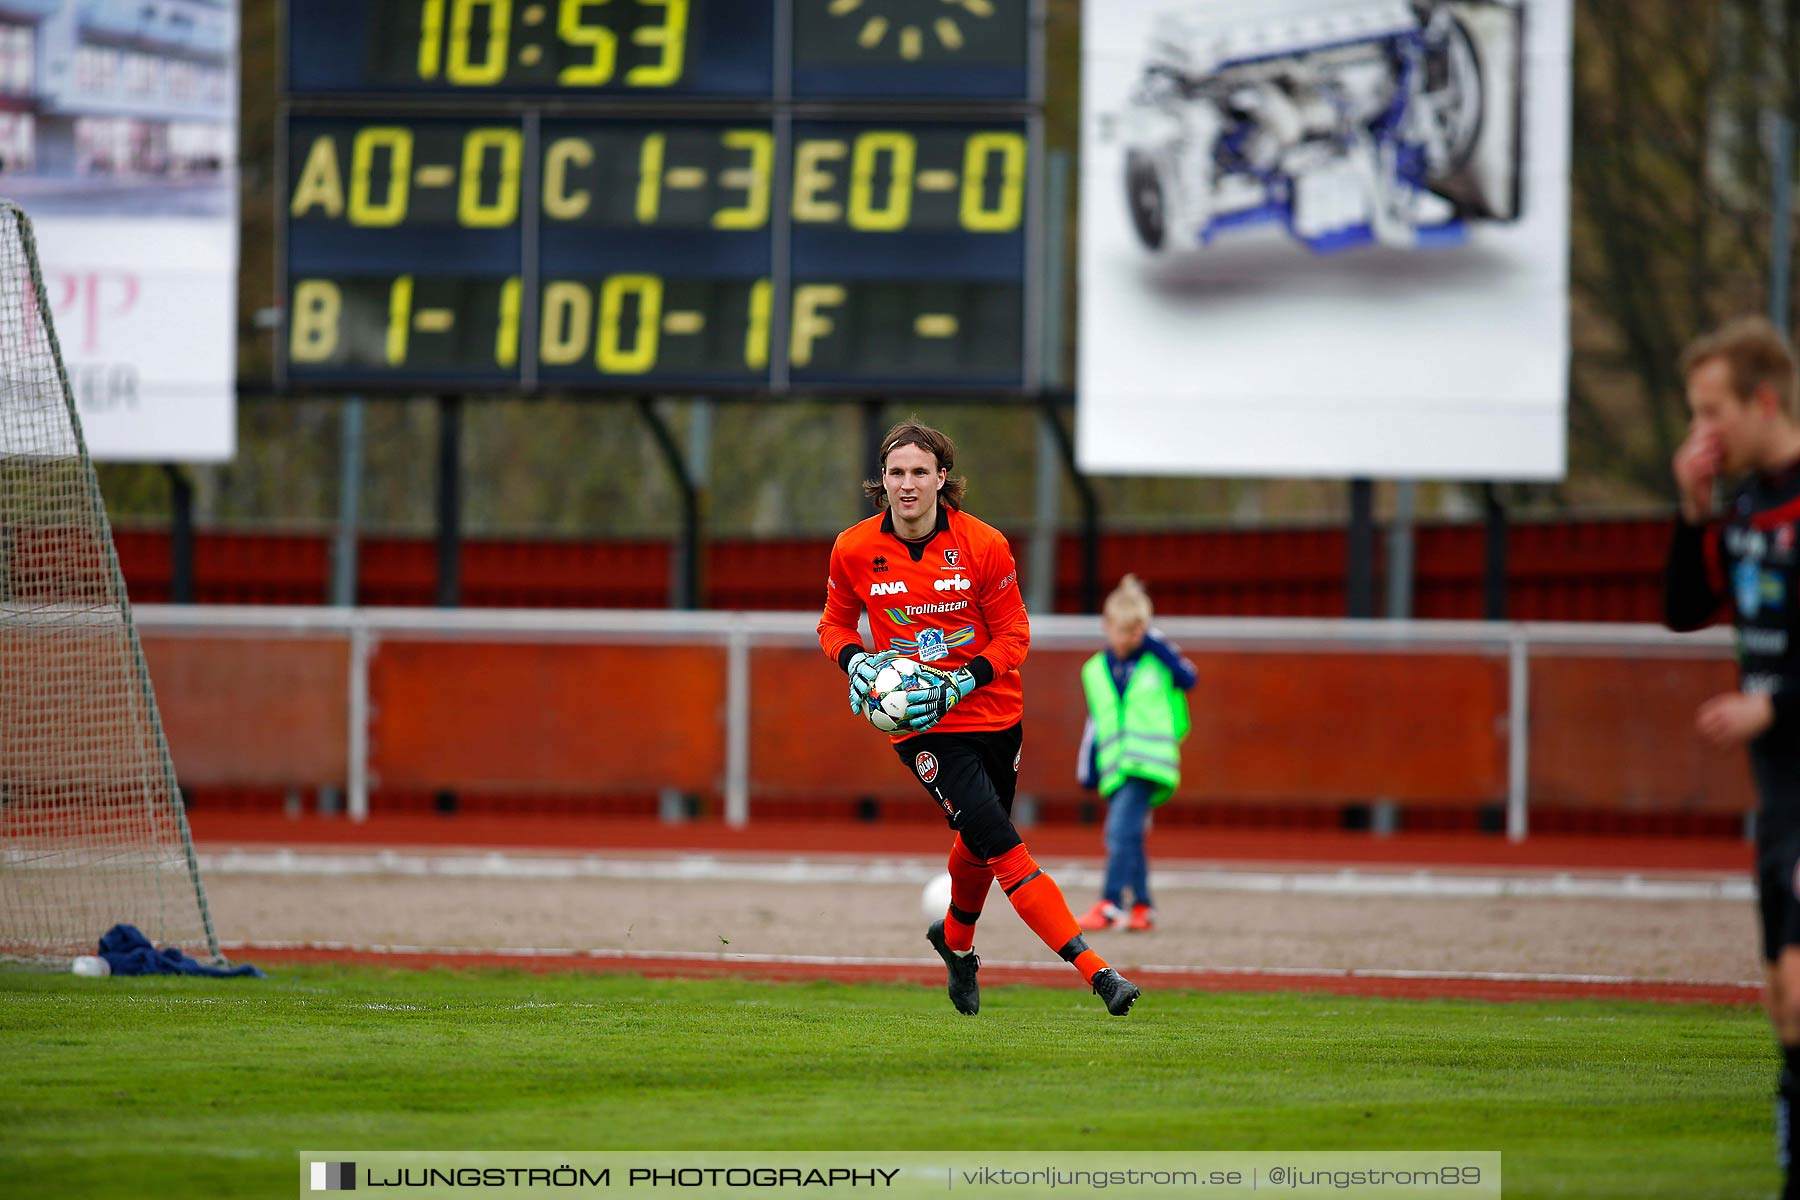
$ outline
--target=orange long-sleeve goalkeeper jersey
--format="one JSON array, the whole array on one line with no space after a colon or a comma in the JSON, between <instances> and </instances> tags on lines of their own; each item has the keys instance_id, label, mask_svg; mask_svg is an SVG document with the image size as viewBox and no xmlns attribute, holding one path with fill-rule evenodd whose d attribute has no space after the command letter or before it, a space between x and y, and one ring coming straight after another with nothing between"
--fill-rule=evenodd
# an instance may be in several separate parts
<instances>
[{"instance_id":1,"label":"orange long-sleeve goalkeeper jersey","mask_svg":"<svg viewBox=\"0 0 1800 1200\"><path fill-rule=\"evenodd\" d=\"M944 671L968 665L979 686L934 727L933 732L1005 730L1023 719L1023 696L1019 669L1029 647L1029 622L1018 584L1014 559L1004 535L976 518L939 502L937 525L930 536L914 543L899 538L888 510L860 522L838 535L831 554L825 604L818 631L823 652L843 668L861 647L858 613L866 607L877 650L890 649Z\"/></svg>"}]
</instances>

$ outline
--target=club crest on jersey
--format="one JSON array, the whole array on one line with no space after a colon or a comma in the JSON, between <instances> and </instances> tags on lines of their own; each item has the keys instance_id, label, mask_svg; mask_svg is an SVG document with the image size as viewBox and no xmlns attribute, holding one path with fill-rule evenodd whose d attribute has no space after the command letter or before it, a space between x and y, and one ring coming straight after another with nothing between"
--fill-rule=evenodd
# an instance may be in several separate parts
<instances>
[{"instance_id":1,"label":"club crest on jersey","mask_svg":"<svg viewBox=\"0 0 1800 1200\"><path fill-rule=\"evenodd\" d=\"M927 751L921 751L915 758L915 772L923 782L928 784L934 781L937 775L939 765L935 755Z\"/></svg>"},{"instance_id":2,"label":"club crest on jersey","mask_svg":"<svg viewBox=\"0 0 1800 1200\"><path fill-rule=\"evenodd\" d=\"M946 565L952 567L961 567L960 548L946 548L942 553Z\"/></svg>"},{"instance_id":3,"label":"club crest on jersey","mask_svg":"<svg viewBox=\"0 0 1800 1200\"><path fill-rule=\"evenodd\" d=\"M1749 618L1764 610L1779 610L1784 607L1785 591L1782 577L1778 572L1762 570L1757 561L1738 562L1732 573L1736 605L1740 615Z\"/></svg>"},{"instance_id":4,"label":"club crest on jersey","mask_svg":"<svg viewBox=\"0 0 1800 1200\"><path fill-rule=\"evenodd\" d=\"M889 582L876 582L871 585L869 592L870 596L874 597L907 593L907 587L902 579Z\"/></svg>"},{"instance_id":5,"label":"club crest on jersey","mask_svg":"<svg viewBox=\"0 0 1800 1200\"><path fill-rule=\"evenodd\" d=\"M1733 579L1737 607L1740 613L1747 617L1754 616L1760 607L1760 571L1754 562L1742 561L1734 567Z\"/></svg>"}]
</instances>

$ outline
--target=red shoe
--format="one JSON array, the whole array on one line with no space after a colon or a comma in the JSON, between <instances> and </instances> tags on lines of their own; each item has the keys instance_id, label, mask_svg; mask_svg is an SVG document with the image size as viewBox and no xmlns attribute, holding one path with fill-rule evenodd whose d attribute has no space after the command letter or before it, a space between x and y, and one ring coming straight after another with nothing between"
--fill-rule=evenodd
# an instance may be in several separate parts
<instances>
[{"instance_id":1,"label":"red shoe","mask_svg":"<svg viewBox=\"0 0 1800 1200\"><path fill-rule=\"evenodd\" d=\"M1127 931L1151 931L1154 926L1154 911L1149 905L1140 903L1133 906L1128 919L1124 927Z\"/></svg>"},{"instance_id":2,"label":"red shoe","mask_svg":"<svg viewBox=\"0 0 1800 1200\"><path fill-rule=\"evenodd\" d=\"M1085 931L1097 931L1124 928L1128 919L1126 912L1117 905L1103 899L1077 919L1078 927Z\"/></svg>"}]
</instances>

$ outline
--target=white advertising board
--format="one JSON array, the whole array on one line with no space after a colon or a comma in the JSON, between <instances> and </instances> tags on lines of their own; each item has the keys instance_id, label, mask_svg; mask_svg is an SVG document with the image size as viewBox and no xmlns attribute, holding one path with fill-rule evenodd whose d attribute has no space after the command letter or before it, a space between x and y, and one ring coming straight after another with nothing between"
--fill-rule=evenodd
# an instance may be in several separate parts
<instances>
[{"instance_id":1,"label":"white advertising board","mask_svg":"<svg viewBox=\"0 0 1800 1200\"><path fill-rule=\"evenodd\" d=\"M1084 7L1078 457L1084 471L1118 474L1555 480L1566 472L1568 185L1572 16L1570 0L1110 0Z\"/></svg>"},{"instance_id":2,"label":"white advertising board","mask_svg":"<svg viewBox=\"0 0 1800 1200\"><path fill-rule=\"evenodd\" d=\"M95 459L122 461L222 461L234 456L237 250L237 0L7 0L0 13L0 191L27 213L36 230L44 279L87 444Z\"/></svg>"}]
</instances>

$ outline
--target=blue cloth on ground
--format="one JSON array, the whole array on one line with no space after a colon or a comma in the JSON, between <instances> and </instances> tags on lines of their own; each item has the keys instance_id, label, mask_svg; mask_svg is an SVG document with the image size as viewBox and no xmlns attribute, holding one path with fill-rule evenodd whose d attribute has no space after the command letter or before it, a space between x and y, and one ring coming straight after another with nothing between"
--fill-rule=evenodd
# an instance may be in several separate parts
<instances>
[{"instance_id":1,"label":"blue cloth on ground","mask_svg":"<svg viewBox=\"0 0 1800 1200\"><path fill-rule=\"evenodd\" d=\"M216 977L245 977L266 978L263 972L249 964L226 968L208 966L188 957L178 948L168 946L158 952L149 940L133 925L120 923L112 927L98 942L99 955L107 961L113 975L177 974Z\"/></svg>"}]
</instances>

